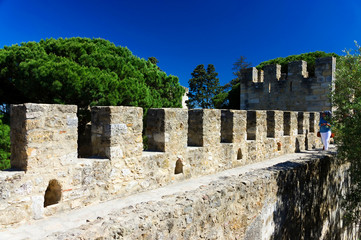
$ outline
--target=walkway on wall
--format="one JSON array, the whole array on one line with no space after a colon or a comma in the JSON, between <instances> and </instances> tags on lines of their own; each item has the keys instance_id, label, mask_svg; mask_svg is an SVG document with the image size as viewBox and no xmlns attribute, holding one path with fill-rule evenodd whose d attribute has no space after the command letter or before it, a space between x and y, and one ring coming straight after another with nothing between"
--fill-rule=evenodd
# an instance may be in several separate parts
<instances>
[{"instance_id":1,"label":"walkway on wall","mask_svg":"<svg viewBox=\"0 0 361 240\"><path fill-rule=\"evenodd\" d=\"M323 151L305 151L305 152L283 155L279 157L262 162L228 170L212 175L192 179L177 183L153 190L114 200L85 207L80 209L58 214L56 215L12 228L0 229L0 239L42 239L56 232L65 232L78 227L82 225L100 218L107 219L107 215L117 210L144 202L155 201L161 201L164 196L171 195L180 192L195 190L203 185L208 185L213 181L232 176L239 175L259 169L266 168L284 162L295 160L308 160L311 158L319 158L328 153ZM335 152L335 148L331 146L331 152Z\"/></svg>"}]
</instances>

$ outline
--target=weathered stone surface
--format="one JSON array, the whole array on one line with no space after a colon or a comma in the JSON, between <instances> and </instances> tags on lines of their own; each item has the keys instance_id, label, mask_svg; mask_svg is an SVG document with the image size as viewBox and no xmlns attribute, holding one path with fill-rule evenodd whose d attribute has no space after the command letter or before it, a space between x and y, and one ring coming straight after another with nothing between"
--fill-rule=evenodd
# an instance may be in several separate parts
<instances>
[{"instance_id":1,"label":"weathered stone surface","mask_svg":"<svg viewBox=\"0 0 361 240\"><path fill-rule=\"evenodd\" d=\"M77 228L67 232L60 231L47 237L47 239L172 239L325 239L348 239L354 235L350 229L342 228L342 210L338 207L342 197L340 192L348 187L347 174L349 164L341 164L334 160L332 156L327 156L320 159L300 159L282 163L269 168L252 171L242 175L222 178L207 185L203 185L195 190L169 195L158 201L145 202L117 210L106 216L87 223Z\"/></svg>"},{"instance_id":2,"label":"weathered stone surface","mask_svg":"<svg viewBox=\"0 0 361 240\"><path fill-rule=\"evenodd\" d=\"M51 165L56 166L60 165L62 157L66 156L71 152L77 152L77 127L76 106L41 104L34 104L29 103L21 105L12 105L11 110L11 119L17 119L11 121L11 139L12 143L17 143L11 145L11 166L28 172L41 172L48 164L45 160L51 158L53 162ZM72 122L69 126L69 118ZM28 116L36 113L36 115Z\"/></svg>"},{"instance_id":3,"label":"weathered stone surface","mask_svg":"<svg viewBox=\"0 0 361 240\"><path fill-rule=\"evenodd\" d=\"M143 146L142 143L142 131L143 127L142 123L143 113L141 108L137 107L131 107L113 106L111 107L92 107L92 138L91 136L93 156L94 155L108 158L113 161L119 161L122 159L134 156L141 156Z\"/></svg>"},{"instance_id":4,"label":"weathered stone surface","mask_svg":"<svg viewBox=\"0 0 361 240\"><path fill-rule=\"evenodd\" d=\"M281 77L281 70L279 65L264 66L264 82L259 76L259 71L254 68L247 69L244 73L240 88L240 109L249 110L266 110L311 111L318 111L331 110L332 106L329 98L330 90L334 88L332 83L335 78L335 73L336 61L334 57L318 58L315 64L315 75L310 77L307 68L307 63L304 61L297 61L289 63L288 68L288 73ZM317 107L315 103L319 104Z\"/></svg>"},{"instance_id":5,"label":"weathered stone surface","mask_svg":"<svg viewBox=\"0 0 361 240\"><path fill-rule=\"evenodd\" d=\"M12 209L22 214L24 219L30 222L47 216L96 203L149 190L199 176L213 174L224 170L257 162L287 153L292 153L296 151L297 140L301 151L320 147L320 141L316 136L319 114L273 111L215 110L149 109L146 130L149 140L150 151L143 151L142 131L143 127L143 112L141 108L127 107L94 107L92 113L91 133L93 156L89 158L78 158L77 145L77 129L76 106L24 104L12 106L12 134L12 164L24 171L0 171L0 213L4 216ZM205 233L200 234L205 237L216 238L231 231L205 222L209 219L228 221L230 226L237 227L239 223L235 220L208 209L211 214L203 218ZM188 224L199 224L197 214L193 212L184 214L184 221L178 222L167 221L170 229L181 227L184 236L192 236L194 228ZM208 196L210 206L217 208L224 206L223 193ZM21 222L21 218L11 217L2 221L4 225L15 224ZM239 211L245 211L240 206L230 202L229 208ZM50 188L55 200L47 200L46 191ZM168 232L163 229L156 236L167 236ZM245 191L239 194L244 198Z\"/></svg>"}]
</instances>

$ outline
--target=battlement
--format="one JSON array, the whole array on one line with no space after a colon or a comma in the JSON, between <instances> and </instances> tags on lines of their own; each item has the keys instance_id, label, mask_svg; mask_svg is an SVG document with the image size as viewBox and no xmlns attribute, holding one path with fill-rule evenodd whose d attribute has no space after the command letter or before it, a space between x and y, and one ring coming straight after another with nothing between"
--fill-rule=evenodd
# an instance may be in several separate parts
<instances>
[{"instance_id":1,"label":"battlement","mask_svg":"<svg viewBox=\"0 0 361 240\"><path fill-rule=\"evenodd\" d=\"M279 110L308 111L316 111L331 110L331 104L329 95L333 87L334 74L336 65L336 61L334 57L326 57L315 60L315 74L311 78L307 69L307 62L303 61L297 61L289 63L287 74L283 74L280 65L271 65L265 66L261 71L253 67L245 70L242 75L240 98L241 102L241 109L266 110L270 110L274 109Z\"/></svg>"},{"instance_id":2,"label":"battlement","mask_svg":"<svg viewBox=\"0 0 361 240\"><path fill-rule=\"evenodd\" d=\"M40 104L11 105L11 162L13 169L0 172L0 225L8 225L45 217L60 212L159 187L173 182L204 175L211 174L228 169L260 161L281 155L320 147L321 141L316 135L319 118L319 114L315 112L222 110L198 109L193 110L181 109L149 109L145 122L148 150L143 152L143 109L136 107L110 106L92 107L91 138L92 158L77 158L78 123L76 106Z\"/></svg>"}]
</instances>

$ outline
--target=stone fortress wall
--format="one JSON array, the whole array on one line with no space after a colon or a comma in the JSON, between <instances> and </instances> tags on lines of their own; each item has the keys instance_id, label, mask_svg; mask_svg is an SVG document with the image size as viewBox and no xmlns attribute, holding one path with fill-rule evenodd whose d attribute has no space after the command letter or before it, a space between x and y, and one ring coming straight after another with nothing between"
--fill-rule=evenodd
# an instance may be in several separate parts
<instances>
[{"instance_id":1,"label":"stone fortress wall","mask_svg":"<svg viewBox=\"0 0 361 240\"><path fill-rule=\"evenodd\" d=\"M77 107L71 105L27 104L11 106L11 160L12 170L0 171L0 225L4 227L43 218L57 213L148 190L186 179L212 174L228 169L261 161L285 154L322 147L320 140L316 135L320 113L315 112L239 110L161 109L150 109L146 118L145 131L148 138L148 150L143 152L143 109L137 107L109 106L92 108L91 142L92 158L78 158L77 148L78 130Z\"/></svg>"},{"instance_id":2,"label":"stone fortress wall","mask_svg":"<svg viewBox=\"0 0 361 240\"><path fill-rule=\"evenodd\" d=\"M281 240L298 239L316 239L320 240L331 239L359 239L356 228L344 224L342 202L342 198L350 185L348 178L349 164L341 163L335 159L334 152L306 151L301 153L290 154L267 161L229 170L210 176L200 177L202 185L197 185L197 180L187 181L187 188L183 190L173 191L177 184L166 187L171 193L165 195L154 189L162 198L155 198L125 206L115 208L109 213L100 217L97 213L93 218L80 226L69 229L59 229L54 233L46 235L48 240L71 239L207 239L211 240L240 239L248 240L273 239ZM121 204L121 200L113 203L111 204ZM203 180L207 177L212 178L208 181ZM258 164L260 168L253 168ZM190 184L196 184L194 188Z\"/></svg>"},{"instance_id":3,"label":"stone fortress wall","mask_svg":"<svg viewBox=\"0 0 361 240\"><path fill-rule=\"evenodd\" d=\"M264 67L262 71L253 67L245 70L242 75L240 95L241 109L248 110L282 110L305 111L320 111L331 110L330 92L334 87L336 60L334 57L316 58L314 76L310 76L307 67L307 62L303 61L296 61L288 64L288 73L281 73L281 65L269 65Z\"/></svg>"}]
</instances>

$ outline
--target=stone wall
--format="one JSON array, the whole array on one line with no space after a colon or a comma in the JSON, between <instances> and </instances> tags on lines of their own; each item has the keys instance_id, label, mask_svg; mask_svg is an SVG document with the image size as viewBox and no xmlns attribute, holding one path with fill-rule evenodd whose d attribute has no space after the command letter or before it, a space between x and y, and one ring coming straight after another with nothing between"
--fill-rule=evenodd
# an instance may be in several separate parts
<instances>
[{"instance_id":1,"label":"stone wall","mask_svg":"<svg viewBox=\"0 0 361 240\"><path fill-rule=\"evenodd\" d=\"M266 110L316 111L332 110L331 102L329 98L331 91L334 87L333 83L335 78L336 61L334 57L318 58L315 64L315 76L309 76L307 69L307 63L304 61L296 61L288 64L288 74L281 74L281 65L273 65L265 66L261 71L253 67L248 69L243 72L240 88L240 100L241 104L240 109L249 110Z\"/></svg>"},{"instance_id":2,"label":"stone wall","mask_svg":"<svg viewBox=\"0 0 361 240\"><path fill-rule=\"evenodd\" d=\"M313 154L313 156L281 163L267 168L251 171L244 174L221 178L195 190L168 195L157 201L144 202L117 210L108 215L89 222L77 228L64 232L60 231L51 235L46 239L210 239L218 240L227 239L242 239L246 240L271 239L283 240L292 239L358 239L356 230L343 225L341 202L342 197L349 184L347 172L350 164L337 162L332 155Z\"/></svg>"},{"instance_id":3,"label":"stone wall","mask_svg":"<svg viewBox=\"0 0 361 240\"><path fill-rule=\"evenodd\" d=\"M11 129L12 151L11 163L14 169L0 172L0 224L4 227L14 224L18 224L42 218L57 213L82 207L87 205L152 189L189 178L216 173L224 170L257 162L284 154L318 148L322 144L316 136L319 114L314 112L251 111L237 110L208 110L164 109L149 109L146 123L149 151L143 151L142 143L143 120L142 109L135 107L92 107L91 146L93 156L89 158L77 158L77 127L76 106L37 104L28 104L11 106Z\"/></svg>"}]
</instances>

